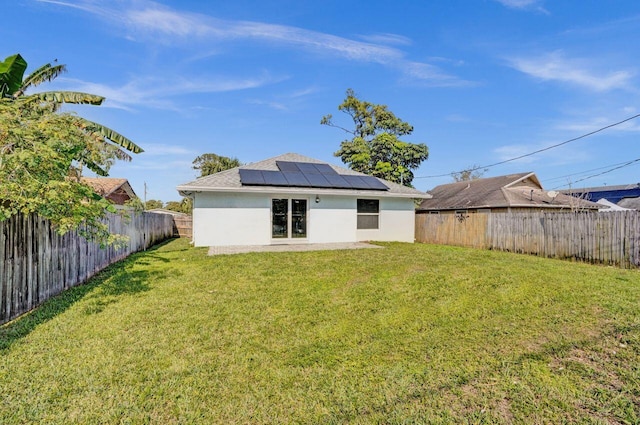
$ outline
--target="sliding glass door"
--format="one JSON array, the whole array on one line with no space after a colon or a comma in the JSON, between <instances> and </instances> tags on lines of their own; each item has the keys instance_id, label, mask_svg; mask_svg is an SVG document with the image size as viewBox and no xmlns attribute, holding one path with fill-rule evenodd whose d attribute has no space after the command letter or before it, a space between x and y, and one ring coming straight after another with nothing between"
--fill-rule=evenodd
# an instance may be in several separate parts
<instances>
[{"instance_id":1,"label":"sliding glass door","mask_svg":"<svg viewBox=\"0 0 640 425\"><path fill-rule=\"evenodd\" d=\"M307 207L308 203L307 199L292 199L285 198L281 199L272 199L272 239L303 239L307 238Z\"/></svg>"}]
</instances>

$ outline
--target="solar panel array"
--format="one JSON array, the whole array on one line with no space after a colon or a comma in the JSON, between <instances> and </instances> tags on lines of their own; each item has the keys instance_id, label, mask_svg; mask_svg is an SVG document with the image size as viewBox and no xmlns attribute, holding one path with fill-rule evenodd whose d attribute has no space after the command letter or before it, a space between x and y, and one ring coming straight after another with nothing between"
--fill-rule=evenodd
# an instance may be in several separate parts
<instances>
[{"instance_id":1,"label":"solar panel array","mask_svg":"<svg viewBox=\"0 0 640 425\"><path fill-rule=\"evenodd\" d=\"M239 170L242 185L271 186L305 187L347 189L374 190L388 190L389 188L373 176L343 175L338 173L327 164L281 161L275 161L280 171L244 169Z\"/></svg>"}]
</instances>

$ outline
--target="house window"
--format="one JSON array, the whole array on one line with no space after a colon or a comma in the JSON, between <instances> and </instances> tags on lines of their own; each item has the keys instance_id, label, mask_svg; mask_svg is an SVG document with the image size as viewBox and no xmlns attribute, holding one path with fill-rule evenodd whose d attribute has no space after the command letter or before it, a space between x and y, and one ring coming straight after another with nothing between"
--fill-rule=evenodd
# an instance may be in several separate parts
<instances>
[{"instance_id":1,"label":"house window","mask_svg":"<svg viewBox=\"0 0 640 425\"><path fill-rule=\"evenodd\" d=\"M379 200L371 199L357 199L357 229L379 229Z\"/></svg>"}]
</instances>

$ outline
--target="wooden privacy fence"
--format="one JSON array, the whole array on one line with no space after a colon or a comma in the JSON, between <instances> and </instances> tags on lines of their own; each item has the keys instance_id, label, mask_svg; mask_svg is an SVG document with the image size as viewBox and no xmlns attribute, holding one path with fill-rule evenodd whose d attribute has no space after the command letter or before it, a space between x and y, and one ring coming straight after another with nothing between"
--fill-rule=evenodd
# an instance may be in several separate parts
<instances>
[{"instance_id":1,"label":"wooden privacy fence","mask_svg":"<svg viewBox=\"0 0 640 425\"><path fill-rule=\"evenodd\" d=\"M464 246L531 254L553 258L570 259L616 265L626 268L640 267L640 211L622 211L602 213L591 212L573 213L534 212L530 213L479 213L462 215L448 214L416 214L416 238L417 242Z\"/></svg>"},{"instance_id":2,"label":"wooden privacy fence","mask_svg":"<svg viewBox=\"0 0 640 425\"><path fill-rule=\"evenodd\" d=\"M96 273L109 265L126 257L132 253L145 249L173 235L173 217L164 214L144 213L131 214L129 218L116 214L111 214L106 218L111 233L126 235L129 241L121 248L112 247L101 249L98 244L87 241L75 232L70 232L62 236L58 235L48 221L35 215L18 215L0 223L0 325L34 308L53 296L69 288L84 282Z\"/></svg>"},{"instance_id":3,"label":"wooden privacy fence","mask_svg":"<svg viewBox=\"0 0 640 425\"><path fill-rule=\"evenodd\" d=\"M174 236L181 237L192 238L193 233L192 228L192 216L173 216L174 224Z\"/></svg>"}]
</instances>

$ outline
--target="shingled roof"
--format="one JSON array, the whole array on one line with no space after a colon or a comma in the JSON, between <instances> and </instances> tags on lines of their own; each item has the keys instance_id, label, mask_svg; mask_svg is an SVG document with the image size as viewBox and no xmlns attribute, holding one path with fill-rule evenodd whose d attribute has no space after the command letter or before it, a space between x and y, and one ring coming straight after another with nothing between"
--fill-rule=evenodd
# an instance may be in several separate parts
<instances>
[{"instance_id":1,"label":"shingled roof","mask_svg":"<svg viewBox=\"0 0 640 425\"><path fill-rule=\"evenodd\" d=\"M127 179L123 178L95 177L81 177L82 182L92 187L99 195L116 203L121 205L128 200L136 198L136 195L129 183Z\"/></svg>"},{"instance_id":2,"label":"shingled roof","mask_svg":"<svg viewBox=\"0 0 640 425\"><path fill-rule=\"evenodd\" d=\"M565 209L569 208L596 209L602 207L592 202L586 201L556 192L551 194L543 189L536 175L532 172L521 173L452 183L438 186L428 192L434 197L424 200L420 205L417 211L424 211L470 209L516 208L552 208Z\"/></svg>"},{"instance_id":3,"label":"shingled roof","mask_svg":"<svg viewBox=\"0 0 640 425\"><path fill-rule=\"evenodd\" d=\"M199 178L191 182L180 185L176 188L184 197L195 192L238 192L269 193L314 194L353 195L384 197L393 197L427 199L432 195L382 179L376 178L388 187L388 191L374 191L351 189L295 187L267 186L243 186L240 179L239 169L274 171L279 171L276 161L303 162L318 164L326 164L322 161L295 153L289 153L231 169ZM327 164L337 172L342 175L357 175L364 176L364 174L343 167Z\"/></svg>"}]
</instances>

